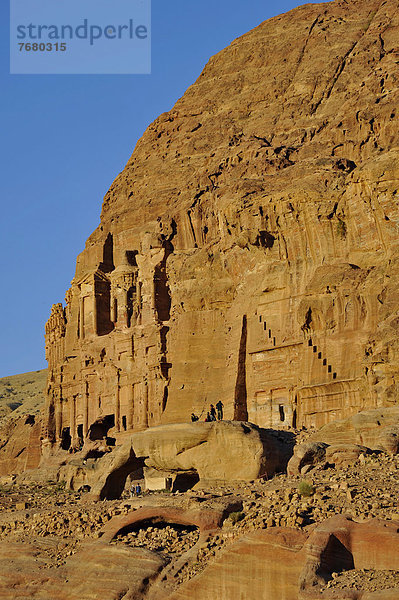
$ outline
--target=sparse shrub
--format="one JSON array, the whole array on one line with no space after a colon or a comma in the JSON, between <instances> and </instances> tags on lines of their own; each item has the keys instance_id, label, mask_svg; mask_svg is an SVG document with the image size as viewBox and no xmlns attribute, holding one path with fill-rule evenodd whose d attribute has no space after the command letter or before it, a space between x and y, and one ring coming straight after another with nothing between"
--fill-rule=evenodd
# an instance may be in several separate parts
<instances>
[{"instance_id":1,"label":"sparse shrub","mask_svg":"<svg viewBox=\"0 0 399 600\"><path fill-rule=\"evenodd\" d=\"M231 520L233 524L235 524L241 521L245 518L245 514L242 512L234 512L230 513L229 517Z\"/></svg>"},{"instance_id":2,"label":"sparse shrub","mask_svg":"<svg viewBox=\"0 0 399 600\"><path fill-rule=\"evenodd\" d=\"M301 496L306 497L312 496L314 494L315 490L314 486L308 481L304 480L303 480L299 483L298 487L298 491Z\"/></svg>"},{"instance_id":3,"label":"sparse shrub","mask_svg":"<svg viewBox=\"0 0 399 600\"><path fill-rule=\"evenodd\" d=\"M50 482L50 480L47 484L47 487L45 487L41 490L43 495L58 495L56 494L67 491L70 491L65 489L66 484L65 481L55 482Z\"/></svg>"}]
</instances>

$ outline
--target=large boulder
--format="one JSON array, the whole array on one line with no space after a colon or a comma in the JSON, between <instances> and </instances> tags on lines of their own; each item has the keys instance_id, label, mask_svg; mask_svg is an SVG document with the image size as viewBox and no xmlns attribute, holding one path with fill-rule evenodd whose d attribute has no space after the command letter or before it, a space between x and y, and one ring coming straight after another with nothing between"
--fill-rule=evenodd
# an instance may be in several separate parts
<instances>
[{"instance_id":1,"label":"large boulder","mask_svg":"<svg viewBox=\"0 0 399 600\"><path fill-rule=\"evenodd\" d=\"M355 462L359 459L360 455L365 455L369 453L369 448L355 444L335 444L330 446L326 450L326 461L328 464L332 464L337 468L343 468Z\"/></svg>"},{"instance_id":2,"label":"large boulder","mask_svg":"<svg viewBox=\"0 0 399 600\"><path fill-rule=\"evenodd\" d=\"M179 474L196 474L200 481L248 481L261 477L269 477L285 468L290 454L289 434L262 429L249 423L224 421L206 423L202 422L159 426L132 435L130 440L92 465L79 466L80 470L86 467L87 478L85 482L92 486L92 493L95 497L104 498L118 497L123 489L128 475L137 474L140 469L151 478L151 485L159 476L160 486L165 487L163 482L168 473L172 478ZM81 476L78 482L82 483Z\"/></svg>"},{"instance_id":3,"label":"large boulder","mask_svg":"<svg viewBox=\"0 0 399 600\"><path fill-rule=\"evenodd\" d=\"M355 444L365 446L373 450L383 450L393 454L397 453L399 445L399 407L380 408L361 412L345 419L334 421L320 428L311 438L313 442L320 441L329 445L338 444Z\"/></svg>"},{"instance_id":4,"label":"large boulder","mask_svg":"<svg viewBox=\"0 0 399 600\"><path fill-rule=\"evenodd\" d=\"M369 448L355 444L335 444L329 445L322 442L307 442L297 445L294 449L294 453L287 466L287 474L291 476L299 475L303 475L312 469L316 467L320 468L326 465L333 465L337 468L344 467L353 463L358 459L360 455L369 453Z\"/></svg>"},{"instance_id":5,"label":"large boulder","mask_svg":"<svg viewBox=\"0 0 399 600\"><path fill-rule=\"evenodd\" d=\"M299 444L294 448L294 453L288 464L287 469L288 475L304 474L311 469L325 460L327 445L321 442L312 442Z\"/></svg>"},{"instance_id":6,"label":"large boulder","mask_svg":"<svg viewBox=\"0 0 399 600\"><path fill-rule=\"evenodd\" d=\"M222 422L198 423L159 426L132 435L132 445L136 456L147 457L146 466L159 470L174 471L196 471L201 479L212 480L250 480L265 476L271 476L284 467L284 454L287 448L274 431L262 429L252 424L239 422Z\"/></svg>"}]
</instances>

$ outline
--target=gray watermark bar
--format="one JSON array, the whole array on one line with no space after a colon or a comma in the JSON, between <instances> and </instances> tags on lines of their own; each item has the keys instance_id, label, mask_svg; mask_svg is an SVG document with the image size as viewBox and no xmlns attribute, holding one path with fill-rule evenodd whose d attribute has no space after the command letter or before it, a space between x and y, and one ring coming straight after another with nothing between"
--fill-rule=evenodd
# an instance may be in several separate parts
<instances>
[{"instance_id":1,"label":"gray watermark bar","mask_svg":"<svg viewBox=\"0 0 399 600\"><path fill-rule=\"evenodd\" d=\"M149 74L151 70L151 0L10 0L10 74Z\"/></svg>"}]
</instances>

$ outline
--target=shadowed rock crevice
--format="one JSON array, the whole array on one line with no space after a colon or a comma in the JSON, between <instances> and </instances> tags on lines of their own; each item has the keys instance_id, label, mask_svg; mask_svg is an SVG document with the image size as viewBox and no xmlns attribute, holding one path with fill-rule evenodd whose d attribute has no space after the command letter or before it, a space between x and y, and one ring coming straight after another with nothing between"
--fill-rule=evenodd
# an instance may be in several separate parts
<instances>
[{"instance_id":1,"label":"shadowed rock crevice","mask_svg":"<svg viewBox=\"0 0 399 600\"><path fill-rule=\"evenodd\" d=\"M246 369L247 347L247 316L244 314L242 321L242 325L238 359L237 376L235 388L234 413L234 420L241 421L248 421L247 398Z\"/></svg>"}]
</instances>

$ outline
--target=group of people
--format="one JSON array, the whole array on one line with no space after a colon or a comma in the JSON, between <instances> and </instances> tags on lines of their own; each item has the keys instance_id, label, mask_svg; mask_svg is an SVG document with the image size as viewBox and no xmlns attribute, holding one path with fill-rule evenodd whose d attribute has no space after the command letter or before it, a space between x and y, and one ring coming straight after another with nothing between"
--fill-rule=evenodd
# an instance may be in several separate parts
<instances>
[{"instance_id":1,"label":"group of people","mask_svg":"<svg viewBox=\"0 0 399 600\"><path fill-rule=\"evenodd\" d=\"M212 404L210 405L210 409L207 413L205 418L205 422L219 421L223 420L223 407L224 407L223 403L219 400L216 405L216 407ZM199 421L199 417L193 412L191 415L191 421L194 422Z\"/></svg>"},{"instance_id":2,"label":"group of people","mask_svg":"<svg viewBox=\"0 0 399 600\"><path fill-rule=\"evenodd\" d=\"M142 489L139 483L135 484L136 483L132 483L130 490L130 495L132 498L141 494L142 490Z\"/></svg>"}]
</instances>

